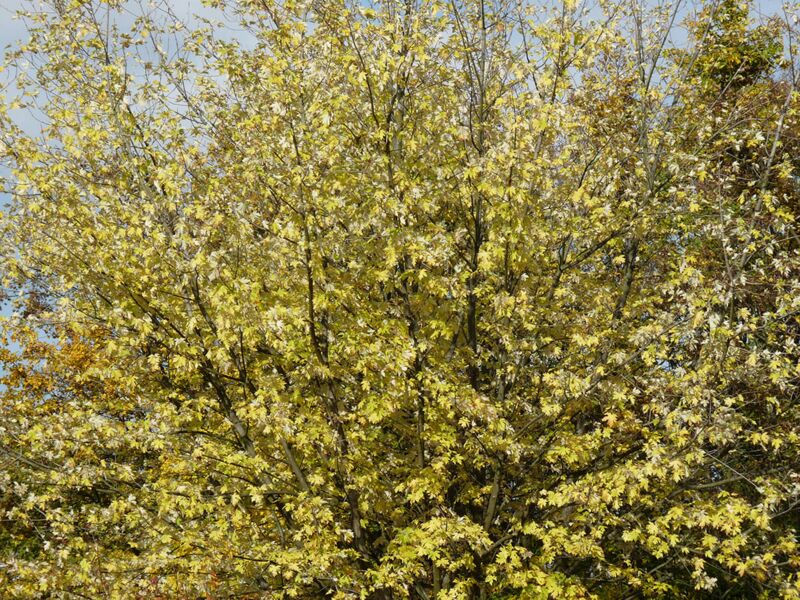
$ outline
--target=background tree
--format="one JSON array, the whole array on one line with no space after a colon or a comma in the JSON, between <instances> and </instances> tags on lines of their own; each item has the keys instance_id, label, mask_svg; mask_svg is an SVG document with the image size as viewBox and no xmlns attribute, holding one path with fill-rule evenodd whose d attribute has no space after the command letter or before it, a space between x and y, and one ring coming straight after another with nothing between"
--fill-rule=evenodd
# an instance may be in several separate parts
<instances>
[{"instance_id":1,"label":"background tree","mask_svg":"<svg viewBox=\"0 0 800 600\"><path fill-rule=\"evenodd\" d=\"M798 409L797 75L792 15L753 26L747 4L664 5L488 2L213 2L253 43L241 45L220 26L182 23L169 10L144 7L131 23L128 5L78 0L30 13L31 40L8 58L21 72L19 97L6 106L34 109L44 123L40 135L25 134L6 109L0 119L15 198L2 218L3 274L23 300L32 288L52 306L9 322L23 349L4 352L3 424L3 590L10 596L406 598L800 597ZM40 342L33 329L50 322L52 342ZM691 37L670 42L683 19Z\"/></svg>"}]
</instances>

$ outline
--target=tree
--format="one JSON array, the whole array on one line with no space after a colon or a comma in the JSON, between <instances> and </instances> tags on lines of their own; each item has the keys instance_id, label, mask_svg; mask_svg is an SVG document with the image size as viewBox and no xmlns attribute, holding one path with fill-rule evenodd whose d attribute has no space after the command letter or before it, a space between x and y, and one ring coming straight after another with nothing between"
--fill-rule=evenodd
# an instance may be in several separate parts
<instances>
[{"instance_id":1,"label":"tree","mask_svg":"<svg viewBox=\"0 0 800 600\"><path fill-rule=\"evenodd\" d=\"M794 21L771 20L753 28L747 5L713 1L686 17L691 37L675 46L670 40L687 7L668 5L414 1L370 5L336 2L212 2L253 43L243 44L212 21L183 23L167 9L147 8L131 23L129 4L75 0L30 13L31 40L9 56L9 66L27 66L0 120L14 197L2 219L4 284L22 301L35 291L35 310L9 320L22 349L4 351L2 448L6 465L0 589L12 597L487 598L800 597L798 526L800 483L798 178L800 151ZM34 111L44 124L41 134L26 133L13 121L16 107Z\"/></svg>"}]
</instances>

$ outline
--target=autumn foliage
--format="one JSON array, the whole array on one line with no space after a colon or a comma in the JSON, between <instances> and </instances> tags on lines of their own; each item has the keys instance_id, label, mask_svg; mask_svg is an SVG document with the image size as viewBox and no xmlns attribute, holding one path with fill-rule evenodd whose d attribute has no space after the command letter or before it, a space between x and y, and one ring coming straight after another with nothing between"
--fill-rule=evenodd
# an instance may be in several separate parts
<instances>
[{"instance_id":1,"label":"autumn foliage","mask_svg":"<svg viewBox=\"0 0 800 600\"><path fill-rule=\"evenodd\" d=\"M63 0L27 13L31 37L7 55L6 70L18 76L0 111L0 151L13 195L0 218L0 271L13 315L4 318L0 373L0 598L296 598L458 600L576 598L800 598L800 111L797 19L791 9L756 22L747 2L716 0L700 3L456 1L211 1L205 11L225 18L182 22L168 5ZM35 132L19 123L25 111L42 124Z\"/></svg>"}]
</instances>

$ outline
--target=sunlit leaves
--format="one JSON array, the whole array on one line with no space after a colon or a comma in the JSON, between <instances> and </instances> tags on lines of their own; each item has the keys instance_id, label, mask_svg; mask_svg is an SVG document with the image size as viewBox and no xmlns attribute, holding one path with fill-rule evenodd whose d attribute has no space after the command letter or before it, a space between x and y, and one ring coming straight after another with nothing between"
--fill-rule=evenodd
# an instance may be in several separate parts
<instances>
[{"instance_id":1,"label":"sunlit leaves","mask_svg":"<svg viewBox=\"0 0 800 600\"><path fill-rule=\"evenodd\" d=\"M11 168L14 196L2 218L4 284L13 297L2 361L2 507L0 590L19 597L81 593L95 597L561 598L718 595L797 598L798 414L798 137L796 82L781 71L774 40L796 38L789 24L750 25L744 4L697 5L700 16L716 16L708 36L690 19L690 38L671 48L672 6L482 3L371 4L211 2L247 34L149 9L133 22L105 2L60 3L33 16L30 43L8 62L31 61L19 95L43 122L41 135L27 133L2 114L3 159Z\"/></svg>"}]
</instances>

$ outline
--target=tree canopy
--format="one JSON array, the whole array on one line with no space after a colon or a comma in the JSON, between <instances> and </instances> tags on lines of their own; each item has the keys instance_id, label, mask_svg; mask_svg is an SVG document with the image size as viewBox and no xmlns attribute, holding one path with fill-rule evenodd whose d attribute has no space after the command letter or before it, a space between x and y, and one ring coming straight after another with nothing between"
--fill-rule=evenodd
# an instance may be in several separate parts
<instances>
[{"instance_id":1,"label":"tree canopy","mask_svg":"<svg viewBox=\"0 0 800 600\"><path fill-rule=\"evenodd\" d=\"M346 0L209 0L201 17L181 21L177 4L90 0L54 0L26 11L30 38L7 54L4 70L17 78L0 109L0 153L12 197L0 216L0 275L14 313L4 319L0 363L0 596L11 598L295 598L457 600L576 598L800 598L800 229L800 110L797 18L791 10L756 22L748 1L673 2L470 0L390 0L373 4ZM25 111L41 126L22 126Z\"/></svg>"}]
</instances>

